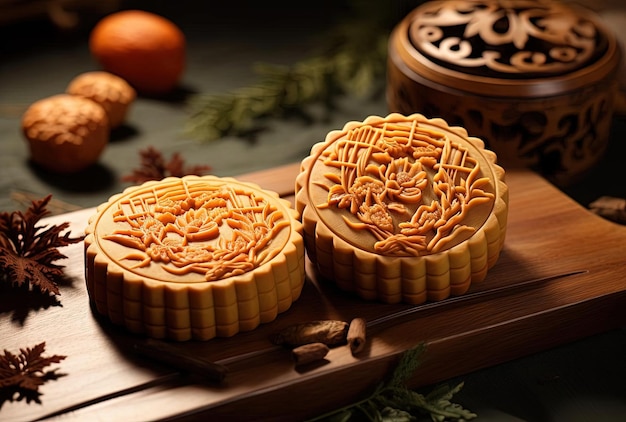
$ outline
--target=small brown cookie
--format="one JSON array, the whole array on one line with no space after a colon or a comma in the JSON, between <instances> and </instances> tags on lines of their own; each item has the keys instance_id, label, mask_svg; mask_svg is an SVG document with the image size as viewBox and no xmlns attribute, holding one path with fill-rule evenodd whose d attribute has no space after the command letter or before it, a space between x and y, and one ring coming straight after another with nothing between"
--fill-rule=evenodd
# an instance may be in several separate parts
<instances>
[{"instance_id":1,"label":"small brown cookie","mask_svg":"<svg viewBox=\"0 0 626 422\"><path fill-rule=\"evenodd\" d=\"M33 162L50 171L61 173L70 173L82 170L95 163L99 158L109 139L109 123L107 115L103 107L91 100L78 96L66 94L58 94L35 102L27 109L22 118L22 129L30 148L30 155Z\"/></svg>"},{"instance_id":2,"label":"small brown cookie","mask_svg":"<svg viewBox=\"0 0 626 422\"><path fill-rule=\"evenodd\" d=\"M136 91L122 78L108 72L100 71L84 72L76 77L69 83L65 93L82 96L90 99L101 105L106 111L110 121L111 128L119 127L125 120L129 109L136 97Z\"/></svg>"}]
</instances>

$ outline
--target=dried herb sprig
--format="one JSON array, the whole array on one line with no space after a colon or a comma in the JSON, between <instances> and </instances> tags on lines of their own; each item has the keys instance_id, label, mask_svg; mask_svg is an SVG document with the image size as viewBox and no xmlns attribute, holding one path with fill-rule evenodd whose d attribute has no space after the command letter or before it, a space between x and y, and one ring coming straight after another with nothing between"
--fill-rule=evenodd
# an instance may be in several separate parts
<instances>
[{"instance_id":1,"label":"dried herb sprig","mask_svg":"<svg viewBox=\"0 0 626 422\"><path fill-rule=\"evenodd\" d=\"M70 237L69 223L65 222L59 225L42 226L38 224L43 217L49 214L46 206L53 195L49 195L42 199L33 201L25 213L18 211L0 213L0 282L7 282L15 286L37 287L43 293L60 294L58 284L63 276L63 266L54 263L59 260L66 258L57 248L80 242L84 237Z\"/></svg>"},{"instance_id":2,"label":"dried herb sprig","mask_svg":"<svg viewBox=\"0 0 626 422\"><path fill-rule=\"evenodd\" d=\"M0 355L0 408L5 401L19 401L25 399L29 403L34 400L37 403L41 403L40 398L41 393L38 391L39 387L49 380L55 380L64 374L58 374L58 368L47 370L45 368L54 363L58 363L67 357L66 356L56 355L45 357L43 355L45 348L45 341L31 348L26 348L20 349L20 354L14 354L4 349L4 355Z\"/></svg>"},{"instance_id":3,"label":"dried herb sprig","mask_svg":"<svg viewBox=\"0 0 626 422\"><path fill-rule=\"evenodd\" d=\"M323 50L312 57L297 62L291 66L282 66L267 64L257 64L255 69L260 78L258 83L223 94L200 94L192 97L189 101L190 113L186 129L187 134L194 138L204 141L210 141L226 136L243 136L253 132L259 118L269 116L280 116L289 111L302 110L304 106L317 102L330 106L339 95L351 94L362 96L374 91L377 86L384 83L386 56L387 30L378 23L367 20L355 20L335 28L328 37L329 41Z\"/></svg>"},{"instance_id":4,"label":"dried herb sprig","mask_svg":"<svg viewBox=\"0 0 626 422\"><path fill-rule=\"evenodd\" d=\"M422 343L405 352L388 380L378 385L372 394L364 399L313 419L312 421L324 421L333 422L355 420L361 420L357 416L365 416L366 420L373 421L381 421L392 420L397 422L414 421L418 416L428 415L434 421L462 421L474 419L477 415L457 404L451 402L452 396L462 389L463 382L452 389L444 385L436 388L427 395L423 395L406 387L407 380L412 376L421 363L421 358L426 349L426 345Z\"/></svg>"},{"instance_id":5,"label":"dried herb sprig","mask_svg":"<svg viewBox=\"0 0 626 422\"><path fill-rule=\"evenodd\" d=\"M212 168L208 165L203 165L185 166L185 162L180 153L174 153L167 162L161 151L152 146L150 146L145 149L139 151L140 161L140 167L132 171L132 173L122 177L122 181L139 184L147 181L156 180L160 180L166 177L182 177L186 175L196 175L200 176L205 174Z\"/></svg>"}]
</instances>

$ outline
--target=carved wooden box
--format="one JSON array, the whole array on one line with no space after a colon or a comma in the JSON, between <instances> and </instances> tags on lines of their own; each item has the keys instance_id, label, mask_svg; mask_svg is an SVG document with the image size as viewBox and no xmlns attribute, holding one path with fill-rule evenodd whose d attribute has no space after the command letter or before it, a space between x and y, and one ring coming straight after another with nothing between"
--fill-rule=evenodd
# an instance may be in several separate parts
<instances>
[{"instance_id":1,"label":"carved wooden box","mask_svg":"<svg viewBox=\"0 0 626 422\"><path fill-rule=\"evenodd\" d=\"M451 124L464 126L471 135L482 138L498 156L499 162L508 167L521 166L536 169L558 185L567 185L579 179L601 158L607 147L614 106L614 94L617 90L617 73L621 59L621 52L614 36L591 11L555 1L527 0L447 0L426 2L409 13L393 30L389 43L387 99L390 111L406 114L417 112L433 117L442 117Z\"/></svg>"}]
</instances>

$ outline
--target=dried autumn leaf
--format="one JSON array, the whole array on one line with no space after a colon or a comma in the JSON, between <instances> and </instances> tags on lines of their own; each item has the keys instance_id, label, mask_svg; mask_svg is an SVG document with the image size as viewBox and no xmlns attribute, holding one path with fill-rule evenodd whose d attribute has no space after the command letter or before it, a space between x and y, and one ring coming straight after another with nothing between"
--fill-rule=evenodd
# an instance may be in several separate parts
<instances>
[{"instance_id":1,"label":"dried autumn leaf","mask_svg":"<svg viewBox=\"0 0 626 422\"><path fill-rule=\"evenodd\" d=\"M57 248L81 241L82 237L72 238L67 230L69 226L67 222L57 225L46 226L38 225L40 219L48 214L46 207L51 198L51 194L42 199L34 201L25 213L18 211L0 213L0 270L2 274L0 280L14 285L21 286L37 287L43 292L52 293L56 295L60 293L57 284L63 276L63 266L55 264L55 261L66 258Z\"/></svg>"},{"instance_id":2,"label":"dried autumn leaf","mask_svg":"<svg viewBox=\"0 0 626 422\"><path fill-rule=\"evenodd\" d=\"M168 162L161 152L150 145L148 148L139 151L141 163L138 169L133 170L131 174L122 177L123 181L138 184L153 180L160 180L166 177L182 177L186 175L196 175L200 176L207 173L212 168L207 165L198 165L185 167L185 161L179 153L174 153Z\"/></svg>"},{"instance_id":3,"label":"dried autumn leaf","mask_svg":"<svg viewBox=\"0 0 626 422\"><path fill-rule=\"evenodd\" d=\"M65 356L55 355L46 357L42 356L45 350L45 341L31 348L20 349L20 354L14 354L4 349L4 355L0 355L0 389L2 392L1 396L10 401L26 398L28 401L33 400L39 403L39 395L38 388L47 381L59 378L62 374L57 373L58 368L51 370L44 369L54 363L58 363L67 357Z\"/></svg>"}]
</instances>

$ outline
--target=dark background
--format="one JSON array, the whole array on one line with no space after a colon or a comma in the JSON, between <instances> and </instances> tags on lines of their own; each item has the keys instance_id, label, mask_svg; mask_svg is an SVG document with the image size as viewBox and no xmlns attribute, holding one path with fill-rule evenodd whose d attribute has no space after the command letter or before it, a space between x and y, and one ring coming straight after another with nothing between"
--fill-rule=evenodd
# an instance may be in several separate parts
<instances>
[{"instance_id":1,"label":"dark background","mask_svg":"<svg viewBox=\"0 0 626 422\"><path fill-rule=\"evenodd\" d=\"M223 2L110 0L97 2L65 0L76 21L69 28L60 28L43 12L26 14L13 18L6 12L0 13L0 211L10 211L28 204L28 199L51 193L60 210L96 206L128 185L120 180L139 165L139 150L153 144L167 156L179 151L187 163L209 165L217 176L231 176L300 160L308 154L311 145L322 140L328 131L341 128L347 120L361 120L369 114L386 114L388 110L382 92L373 98L341 97L331 114L320 105L312 105L307 110L309 120L294 118L268 119L263 122L264 129L252 139L228 137L209 143L199 142L184 133L190 111L186 102L192 95L225 93L257 82L259 78L253 67L259 63L290 65L318 53L333 28L349 19L377 19L390 28L418 4L419 0L397 0L373 7L374 1L354 0L284 3L279 1L252 2L237 0ZM78 175L64 176L45 172L29 164L27 146L20 129L21 116L28 106L39 99L63 92L72 78L83 72L101 69L88 50L89 33L98 20L111 11L132 8L144 9L166 16L182 28L187 40L187 66L178 91L166 98L140 98L133 104L125 127L112 134L111 141L97 165ZM584 206L603 195L626 197L626 184L620 170L620 163L626 152L626 117L620 115L615 118L612 138L605 160L580 182L561 189ZM41 4L47 1L21 1L14 4Z\"/></svg>"},{"instance_id":2,"label":"dark background","mask_svg":"<svg viewBox=\"0 0 626 422\"><path fill-rule=\"evenodd\" d=\"M184 135L183 130L188 114L186 101L192 94L225 92L256 82L253 65L259 62L290 65L315 53L326 32L338 23L368 10L368 2L330 1L284 3L277 1L253 2L234 0L224 2L179 0L175 1L138 1L68 2L79 13L76 25L63 29L52 23L45 13L9 20L5 14L0 23L0 212L23 208L30 198L40 198L52 192L57 212L98 205L128 185L120 180L139 164L138 151L150 145L156 146L167 156L179 151L188 164L207 164L218 176L229 176L299 161L306 156L314 143L322 141L328 131L341 128L348 120L361 120L371 114L387 114L383 95L372 98L342 97L330 115L320 106L313 105L308 109L311 119L290 118L265 120L265 129L252 139L229 137L208 143L199 142ZM20 130L21 114L36 100L62 92L72 78L82 72L100 69L88 51L88 36L93 25L105 14L120 8L140 8L166 16L181 27L188 40L187 68L178 91L168 98L137 98L123 130L114 134L98 165L78 175L64 176L50 174L31 165L28 160L28 151ZM451 385L463 380L466 386L454 399L480 415L479 420L510 421L618 421L626 414L626 333L621 329L451 380ZM626 122L624 116L616 116L609 150L603 162L582 181L563 190L583 206L603 195L626 197L623 166L626 149ZM397 1L389 3L379 18L396 21L419 2ZM100 3L99 9L90 3Z\"/></svg>"}]
</instances>

